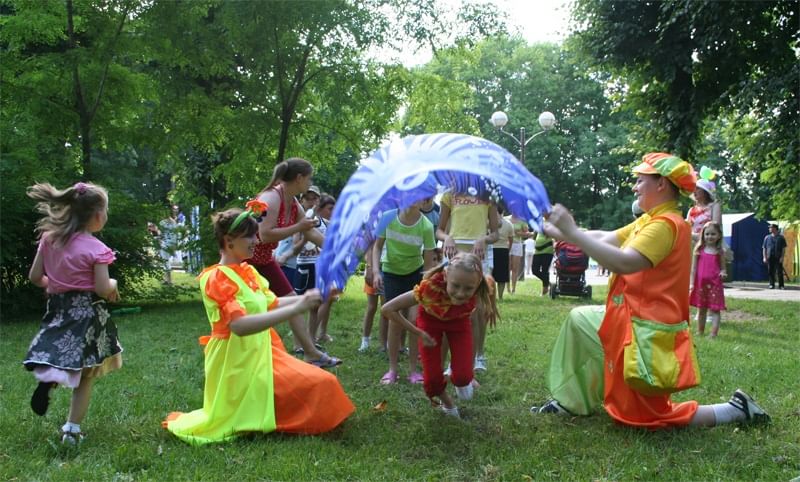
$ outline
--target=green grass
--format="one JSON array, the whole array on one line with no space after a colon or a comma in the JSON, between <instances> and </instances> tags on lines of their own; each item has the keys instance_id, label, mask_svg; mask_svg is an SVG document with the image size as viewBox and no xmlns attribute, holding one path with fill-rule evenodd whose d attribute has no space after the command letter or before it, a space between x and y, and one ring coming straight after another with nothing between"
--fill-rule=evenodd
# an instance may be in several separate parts
<instances>
[{"instance_id":1,"label":"green grass","mask_svg":"<svg viewBox=\"0 0 800 482\"><path fill-rule=\"evenodd\" d=\"M203 361L197 337L208 332L206 317L198 300L144 305L140 314L115 317L125 351L123 369L97 381L89 414L81 427L89 436L79 448L63 447L57 435L68 411L69 391L57 389L46 417L35 416L28 406L35 379L20 364L45 306L33 306L28 320L4 320L0 342L0 480L483 480L788 480L800 475L800 397L797 318L799 303L731 300L718 340L697 339L703 385L675 397L680 400L696 399L703 403L723 403L738 386L752 394L773 416L771 427L723 427L648 432L615 425L605 413L579 419L530 415L528 406L547 398L546 375L552 343L568 310L584 302L575 298L552 300L532 295L540 289L538 282L527 281L501 304L503 318L487 340L489 371L479 377L482 386L473 401L461 403L463 422L445 418L431 408L419 385L380 386L378 380L388 367L384 356L376 351L357 354L364 306L361 278L354 278L333 310L329 330L335 340L326 347L346 362L334 371L358 409L338 430L322 436L306 437L275 434L244 437L233 442L197 448L182 443L159 426L168 411L196 409L202 405ZM594 303L600 303L606 290L595 287ZM378 412L371 408L385 399L388 409ZM192 284L190 277L181 277L182 284Z\"/></svg>"}]
</instances>

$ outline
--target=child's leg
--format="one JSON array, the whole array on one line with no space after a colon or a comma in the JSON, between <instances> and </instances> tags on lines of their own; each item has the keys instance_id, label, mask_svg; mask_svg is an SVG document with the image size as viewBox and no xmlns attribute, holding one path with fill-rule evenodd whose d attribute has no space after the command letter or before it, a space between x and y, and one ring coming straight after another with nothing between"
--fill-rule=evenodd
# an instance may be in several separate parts
<instances>
[{"instance_id":1,"label":"child's leg","mask_svg":"<svg viewBox=\"0 0 800 482\"><path fill-rule=\"evenodd\" d=\"M300 345L303 350L305 361L312 361L321 359L324 354L315 345L305 324L305 319L303 313L290 317L288 321L295 339L295 343Z\"/></svg>"},{"instance_id":2,"label":"child's leg","mask_svg":"<svg viewBox=\"0 0 800 482\"><path fill-rule=\"evenodd\" d=\"M94 377L89 377L83 376L79 385L73 390L70 407L68 419L67 421L73 424L79 425L82 421L87 413L94 381Z\"/></svg>"},{"instance_id":3,"label":"child's leg","mask_svg":"<svg viewBox=\"0 0 800 482\"><path fill-rule=\"evenodd\" d=\"M387 351L389 362L389 371L381 378L381 383L386 384L390 384L396 382L397 378L398 368L399 349L400 345L401 333L404 329L402 326L396 323L391 323L389 329Z\"/></svg>"},{"instance_id":4,"label":"child's leg","mask_svg":"<svg viewBox=\"0 0 800 482\"><path fill-rule=\"evenodd\" d=\"M362 340L359 349L360 352L364 352L369 348L370 338L374 317L377 310L377 295L371 294L367 294L367 306L362 325Z\"/></svg>"},{"instance_id":5,"label":"child's leg","mask_svg":"<svg viewBox=\"0 0 800 482\"><path fill-rule=\"evenodd\" d=\"M322 342L334 340L328 334L328 322L330 317L330 313L333 301L332 295L328 300L322 303L317 310L317 321L319 328L318 340Z\"/></svg>"},{"instance_id":6,"label":"child's leg","mask_svg":"<svg viewBox=\"0 0 800 482\"><path fill-rule=\"evenodd\" d=\"M408 341L409 353L408 361L409 365L409 376L411 376L415 373L417 373L418 357L419 353L418 340L418 336L409 332L407 336ZM407 318L411 323L415 323L417 313L416 306L408 309L406 314Z\"/></svg>"},{"instance_id":7,"label":"child's leg","mask_svg":"<svg viewBox=\"0 0 800 482\"><path fill-rule=\"evenodd\" d=\"M381 315L379 326L379 337L380 345L382 349L386 349L388 342L388 338L389 322L387 318ZM381 306L384 302L383 296L379 296L379 302Z\"/></svg>"},{"instance_id":8,"label":"child's leg","mask_svg":"<svg viewBox=\"0 0 800 482\"><path fill-rule=\"evenodd\" d=\"M505 283L499 282L497 282L498 295L498 299L502 300L505 288Z\"/></svg>"},{"instance_id":9,"label":"child's leg","mask_svg":"<svg viewBox=\"0 0 800 482\"><path fill-rule=\"evenodd\" d=\"M317 309L311 309L308 313L308 329L311 339L316 342L319 334L319 320L318 316Z\"/></svg>"},{"instance_id":10,"label":"child's leg","mask_svg":"<svg viewBox=\"0 0 800 482\"><path fill-rule=\"evenodd\" d=\"M474 346L474 358L484 358L484 346L486 334L486 323L483 316L484 308L482 303L478 302L476 309L471 316L472 326L472 334Z\"/></svg>"},{"instance_id":11,"label":"child's leg","mask_svg":"<svg viewBox=\"0 0 800 482\"><path fill-rule=\"evenodd\" d=\"M422 363L424 381L423 386L426 394L429 398L440 397L444 403L447 403L443 394L446 385L443 374L442 367L442 340L443 334L442 330L432 326L418 324L419 327L427 332L436 342L435 346L430 347L424 346L420 340L418 345ZM452 399L449 404L448 408L452 407Z\"/></svg>"},{"instance_id":12,"label":"child's leg","mask_svg":"<svg viewBox=\"0 0 800 482\"><path fill-rule=\"evenodd\" d=\"M362 336L368 338L370 337L375 314L376 314L378 305L378 299L377 295L367 295L367 300L368 302L363 321L362 330Z\"/></svg>"},{"instance_id":13,"label":"child's leg","mask_svg":"<svg viewBox=\"0 0 800 482\"><path fill-rule=\"evenodd\" d=\"M721 315L719 311L711 311L710 317L711 319L711 332L710 337L716 337L718 333L720 325Z\"/></svg>"},{"instance_id":14,"label":"child's leg","mask_svg":"<svg viewBox=\"0 0 800 482\"><path fill-rule=\"evenodd\" d=\"M454 331L448 331L447 336L450 341L451 363L452 372L450 378L452 384L456 387L462 387L470 385L474 377L473 372L473 360L472 331L470 326L465 329Z\"/></svg>"},{"instance_id":15,"label":"child's leg","mask_svg":"<svg viewBox=\"0 0 800 482\"><path fill-rule=\"evenodd\" d=\"M703 335L704 333L706 322L707 312L707 308L698 308L697 319L697 325L698 323L697 331L698 335Z\"/></svg>"}]
</instances>

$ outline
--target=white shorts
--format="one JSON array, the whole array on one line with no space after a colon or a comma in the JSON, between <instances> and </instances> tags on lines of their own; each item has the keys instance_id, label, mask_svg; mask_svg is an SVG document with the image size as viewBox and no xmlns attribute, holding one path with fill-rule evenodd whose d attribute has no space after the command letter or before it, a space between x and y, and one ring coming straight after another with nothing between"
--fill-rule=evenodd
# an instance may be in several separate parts
<instances>
[{"instance_id":1,"label":"white shorts","mask_svg":"<svg viewBox=\"0 0 800 482\"><path fill-rule=\"evenodd\" d=\"M523 250L522 243L520 242L513 242L510 249L509 254L511 256L516 256L521 257L523 254Z\"/></svg>"}]
</instances>

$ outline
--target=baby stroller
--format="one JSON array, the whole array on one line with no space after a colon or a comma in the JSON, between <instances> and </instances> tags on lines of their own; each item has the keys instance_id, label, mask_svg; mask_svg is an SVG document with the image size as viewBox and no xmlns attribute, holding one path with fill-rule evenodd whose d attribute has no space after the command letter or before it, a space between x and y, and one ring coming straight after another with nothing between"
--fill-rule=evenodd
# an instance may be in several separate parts
<instances>
[{"instance_id":1,"label":"baby stroller","mask_svg":"<svg viewBox=\"0 0 800 482\"><path fill-rule=\"evenodd\" d=\"M556 280L551 286L549 292L552 299L556 298L560 295L576 296L584 298L591 298L592 294L592 287L586 284L585 273L588 267L589 261L589 257L576 245L562 241L558 241L555 245L555 256Z\"/></svg>"}]
</instances>

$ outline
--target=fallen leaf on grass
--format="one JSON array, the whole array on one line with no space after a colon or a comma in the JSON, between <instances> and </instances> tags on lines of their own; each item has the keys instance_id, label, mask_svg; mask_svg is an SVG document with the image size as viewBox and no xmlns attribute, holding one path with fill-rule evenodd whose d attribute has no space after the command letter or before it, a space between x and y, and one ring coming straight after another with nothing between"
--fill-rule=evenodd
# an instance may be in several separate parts
<instances>
[{"instance_id":1,"label":"fallen leaf on grass","mask_svg":"<svg viewBox=\"0 0 800 482\"><path fill-rule=\"evenodd\" d=\"M387 407L388 404L386 400L383 400L372 408L373 411L378 412L382 412L386 411Z\"/></svg>"}]
</instances>

